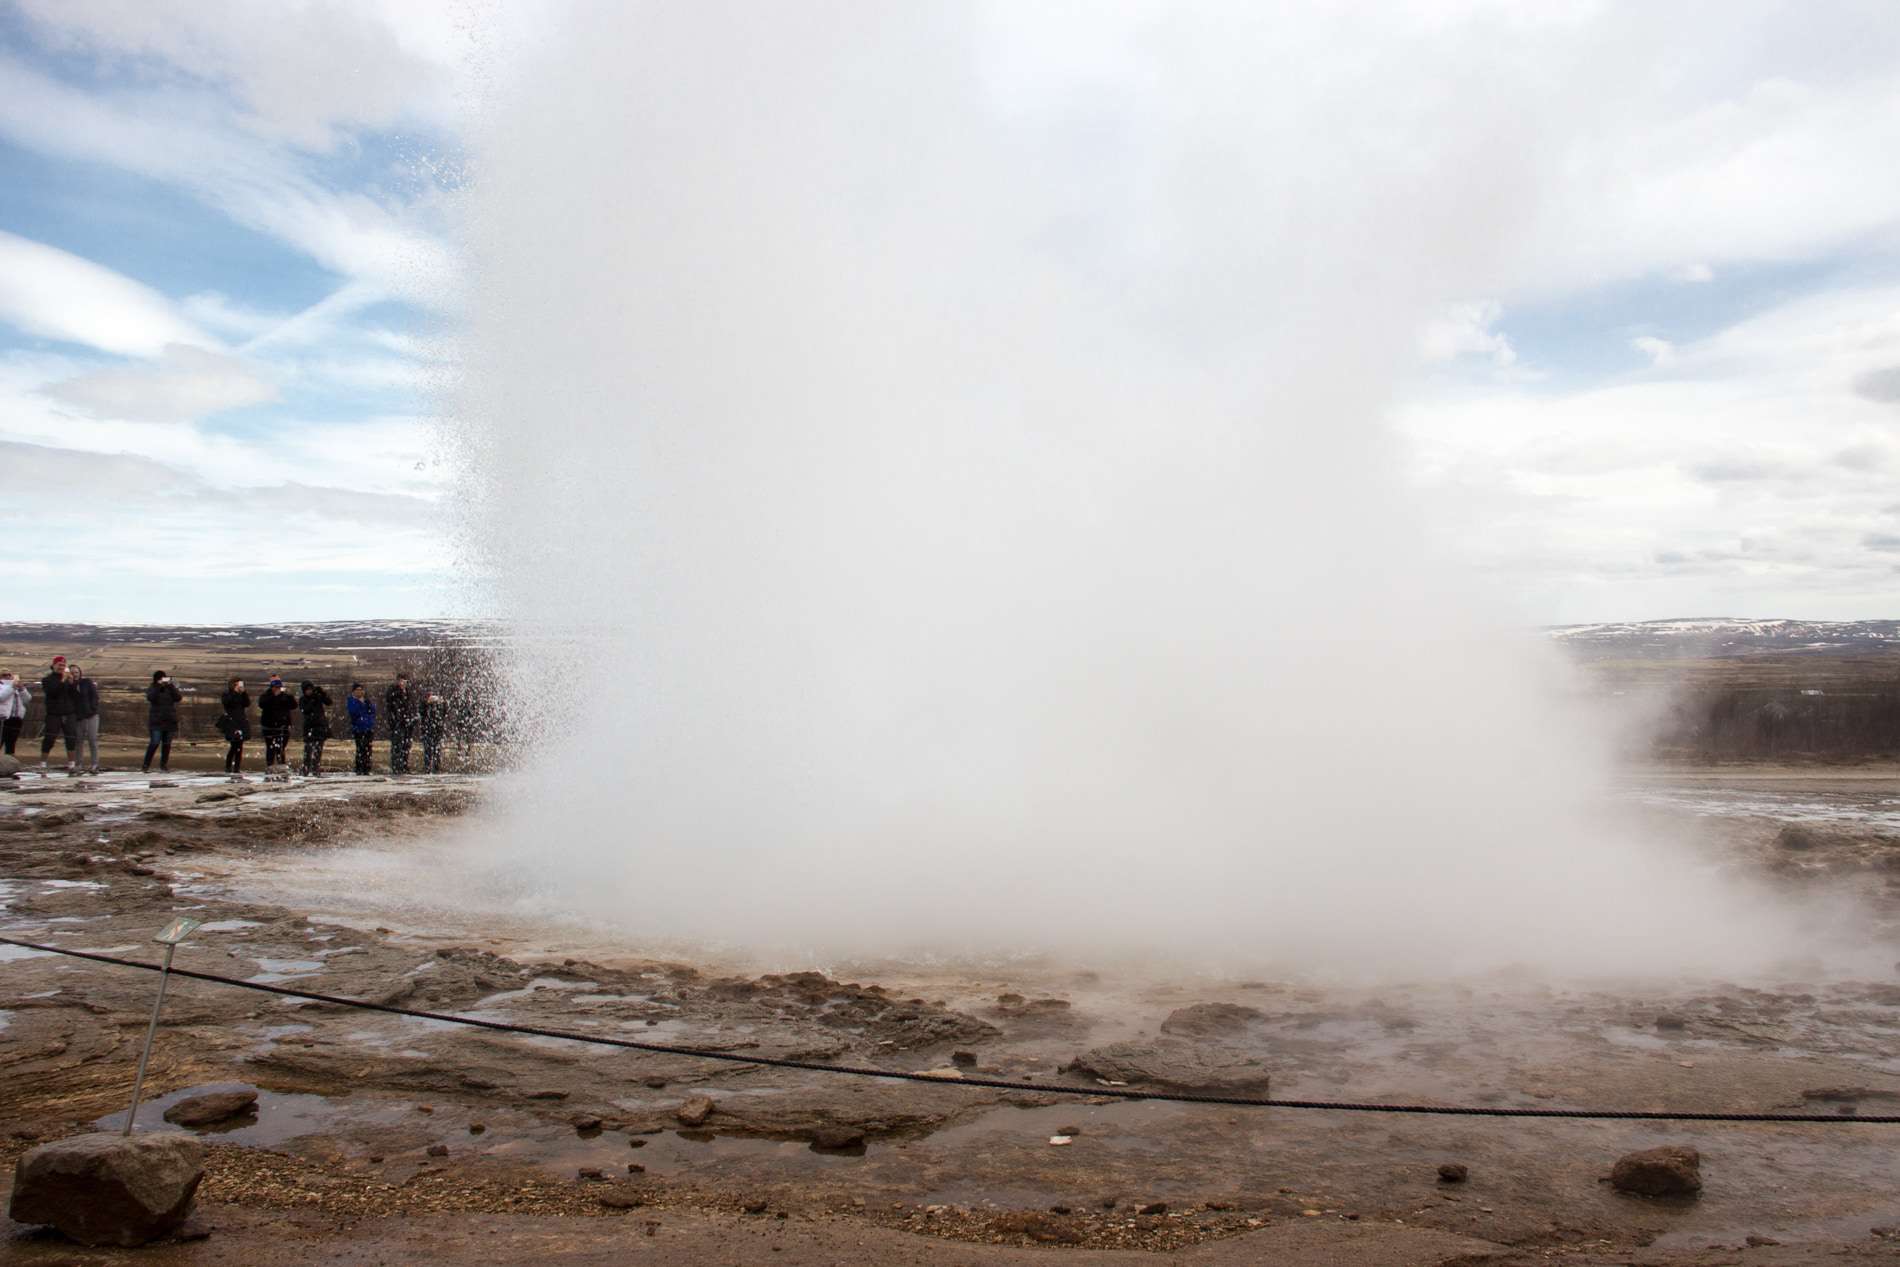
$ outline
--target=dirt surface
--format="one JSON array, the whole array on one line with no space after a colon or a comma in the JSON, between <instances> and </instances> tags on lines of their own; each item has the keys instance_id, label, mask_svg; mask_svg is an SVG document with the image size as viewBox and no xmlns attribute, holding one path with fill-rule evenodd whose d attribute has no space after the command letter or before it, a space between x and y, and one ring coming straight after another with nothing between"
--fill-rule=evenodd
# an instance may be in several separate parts
<instances>
[{"instance_id":1,"label":"dirt surface","mask_svg":"<svg viewBox=\"0 0 1900 1267\"><path fill-rule=\"evenodd\" d=\"M25 776L0 793L0 933L152 961L151 932L179 913L208 921L179 952L179 966L439 1012L707 1049L945 1073L943 1085L852 1079L471 1030L179 980L171 989L139 1125L154 1130L182 1097L240 1085L261 1092L255 1111L202 1130L213 1147L198 1218L210 1236L141 1253L150 1262L878 1262L1179 1261L1185 1263L1832 1263L1900 1260L1899 1127L1531 1121L1329 1114L1140 1103L957 1086L958 1072L1062 1084L1234 1089L1293 1097L1539 1106L1900 1113L1900 974L1848 980L1790 965L1784 980L1646 986L1431 979L1368 988L1158 972L1144 977L1077 964L858 964L769 973L728 954L639 954L612 938L536 917L467 919L364 882L363 860L451 847L486 785L459 777L230 784L213 778L67 780ZM150 975L0 946L0 1167L39 1139L120 1123L155 981ZM1725 862L1800 888L1849 891L1881 912L1882 945L1900 944L1900 793L1876 780L1805 784L1792 778L1768 792L1706 780L1645 780L1632 794L1647 812L1682 818ZM1676 1142L1702 1151L1705 1194L1688 1204L1625 1197L1601 1181L1621 1153ZM0 1261L48 1264L117 1261L7 1224ZM1468 1182L1440 1183L1443 1162L1467 1165Z\"/></svg>"}]
</instances>

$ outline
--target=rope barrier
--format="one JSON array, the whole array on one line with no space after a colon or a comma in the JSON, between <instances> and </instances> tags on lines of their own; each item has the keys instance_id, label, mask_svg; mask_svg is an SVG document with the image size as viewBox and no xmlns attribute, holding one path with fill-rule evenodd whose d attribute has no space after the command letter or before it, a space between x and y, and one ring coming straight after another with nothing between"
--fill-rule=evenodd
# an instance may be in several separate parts
<instances>
[{"instance_id":1,"label":"rope barrier","mask_svg":"<svg viewBox=\"0 0 1900 1267\"><path fill-rule=\"evenodd\" d=\"M752 1066L932 1084L941 1087L965 1087L1138 1101L1240 1107L1420 1115L1591 1120L1900 1125L1900 1115L1662 1111L1470 1106L1289 1099L1180 1092L1147 1091L1115 1086L1081 1086L968 1076L950 1077L926 1072L898 1071L629 1040L413 1009L173 967L172 976L342 1007L517 1035L555 1039L627 1050ZM0 935L0 943L70 958L154 972L162 971L159 964L40 944Z\"/></svg>"}]
</instances>

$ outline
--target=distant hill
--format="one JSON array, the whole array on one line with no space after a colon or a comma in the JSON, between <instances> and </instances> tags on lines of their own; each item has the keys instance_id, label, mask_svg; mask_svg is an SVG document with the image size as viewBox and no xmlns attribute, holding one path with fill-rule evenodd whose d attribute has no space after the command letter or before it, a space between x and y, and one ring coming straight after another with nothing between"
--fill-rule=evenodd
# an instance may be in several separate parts
<instances>
[{"instance_id":1,"label":"distant hill","mask_svg":"<svg viewBox=\"0 0 1900 1267\"><path fill-rule=\"evenodd\" d=\"M191 648L242 647L266 648L395 650L488 643L500 637L500 627L493 622L440 619L436 620L374 620L261 624L194 625L54 623L0 622L0 642L68 645L78 647L129 644Z\"/></svg>"},{"instance_id":2,"label":"distant hill","mask_svg":"<svg viewBox=\"0 0 1900 1267\"><path fill-rule=\"evenodd\" d=\"M1832 655L1887 654L1900 650L1900 619L1835 622L1719 617L1554 626L1544 631L1554 640L1584 659L1692 659L1770 654L1813 653Z\"/></svg>"}]
</instances>

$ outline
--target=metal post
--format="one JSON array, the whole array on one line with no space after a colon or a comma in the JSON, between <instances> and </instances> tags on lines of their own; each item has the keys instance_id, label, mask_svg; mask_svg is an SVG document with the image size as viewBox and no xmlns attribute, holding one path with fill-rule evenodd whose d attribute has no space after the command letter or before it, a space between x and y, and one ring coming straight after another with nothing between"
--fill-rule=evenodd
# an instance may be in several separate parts
<instances>
[{"instance_id":1,"label":"metal post","mask_svg":"<svg viewBox=\"0 0 1900 1267\"><path fill-rule=\"evenodd\" d=\"M130 1109L123 1134L131 1136L142 1093L142 1088L169 979L169 973L177 942L169 942L166 946L166 952L161 974L158 992L137 1070Z\"/></svg>"}]
</instances>

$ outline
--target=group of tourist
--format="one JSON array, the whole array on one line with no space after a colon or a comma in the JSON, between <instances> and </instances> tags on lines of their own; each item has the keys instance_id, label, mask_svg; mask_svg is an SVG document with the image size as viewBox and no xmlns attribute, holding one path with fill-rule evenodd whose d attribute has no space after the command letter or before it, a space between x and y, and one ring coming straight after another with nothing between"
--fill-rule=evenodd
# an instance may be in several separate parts
<instances>
[{"instance_id":1,"label":"group of tourist","mask_svg":"<svg viewBox=\"0 0 1900 1267\"><path fill-rule=\"evenodd\" d=\"M81 666L57 655L41 683L46 720L41 745L41 767L45 766L56 739L63 741L68 771L79 771L77 754L90 749L90 772L99 770L100 696L95 682L87 676ZM8 756L14 756L33 693L10 671L0 671L0 746Z\"/></svg>"},{"instance_id":2,"label":"group of tourist","mask_svg":"<svg viewBox=\"0 0 1900 1267\"><path fill-rule=\"evenodd\" d=\"M216 727L227 744L224 772L240 778L245 744L254 734L263 739L266 774L289 774L288 754L293 728L300 728L303 742L300 774L320 777L323 749L332 735L332 697L324 687L306 679L294 695L274 673L256 702L257 723L252 727L253 700L242 678L232 677L221 697ZM79 666L58 655L39 684L44 715L40 768L45 770L55 742L63 742L68 773L99 773L100 696L96 685ZM383 692L383 716L390 749L389 768L394 775L409 774L411 747L421 742L421 773L438 774L448 719L447 703L434 691L416 692L404 672ZM156 757L160 773L167 773L184 694L165 670L156 670L146 691L149 737L141 768L149 773ZM363 683L356 682L345 699L347 724L355 747L354 773L370 774L378 709ZM33 695L25 681L0 670L0 747L13 756Z\"/></svg>"}]
</instances>

